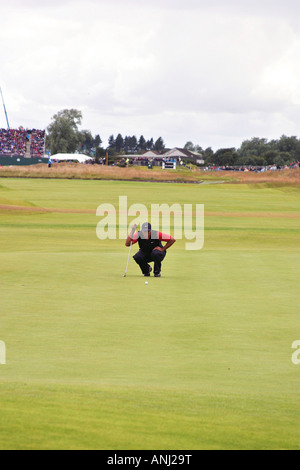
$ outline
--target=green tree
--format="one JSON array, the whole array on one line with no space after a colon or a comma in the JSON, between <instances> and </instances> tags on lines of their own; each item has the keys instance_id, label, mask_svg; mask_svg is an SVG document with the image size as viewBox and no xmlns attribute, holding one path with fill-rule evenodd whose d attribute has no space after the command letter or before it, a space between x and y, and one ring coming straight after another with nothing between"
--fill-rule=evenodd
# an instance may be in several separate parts
<instances>
[{"instance_id":1,"label":"green tree","mask_svg":"<svg viewBox=\"0 0 300 470\"><path fill-rule=\"evenodd\" d=\"M147 143L143 135L141 135L138 142L138 149L141 151L145 151L147 148Z\"/></svg>"},{"instance_id":2,"label":"green tree","mask_svg":"<svg viewBox=\"0 0 300 470\"><path fill-rule=\"evenodd\" d=\"M286 137L288 136L282 135L278 142L278 150L282 153L287 153L291 156L288 159L284 157L285 161L289 160L290 161L294 161L299 159L300 155L300 142L297 138L296 136Z\"/></svg>"},{"instance_id":3,"label":"green tree","mask_svg":"<svg viewBox=\"0 0 300 470\"><path fill-rule=\"evenodd\" d=\"M238 151L239 156L247 157L250 156L260 156L269 150L269 145L268 147L267 139L254 137L255 138L253 138L249 140L245 140Z\"/></svg>"},{"instance_id":4,"label":"green tree","mask_svg":"<svg viewBox=\"0 0 300 470\"><path fill-rule=\"evenodd\" d=\"M160 152L164 150L165 149L165 145L163 140L160 136L156 141L154 145L154 150Z\"/></svg>"},{"instance_id":5,"label":"green tree","mask_svg":"<svg viewBox=\"0 0 300 470\"><path fill-rule=\"evenodd\" d=\"M124 141L123 147L124 149L124 153L127 154L129 153L129 137L127 136L125 136Z\"/></svg>"},{"instance_id":6,"label":"green tree","mask_svg":"<svg viewBox=\"0 0 300 470\"><path fill-rule=\"evenodd\" d=\"M81 152L83 152L91 156L96 157L97 155L97 150L100 146L102 142L100 135L96 135L94 138L91 133L91 132L87 130L82 130L84 131L81 131L82 142L81 147Z\"/></svg>"},{"instance_id":7,"label":"green tree","mask_svg":"<svg viewBox=\"0 0 300 470\"><path fill-rule=\"evenodd\" d=\"M274 164L276 158L277 159L279 156L279 152L276 150L269 150L262 155L267 165L271 165Z\"/></svg>"},{"instance_id":8,"label":"green tree","mask_svg":"<svg viewBox=\"0 0 300 470\"><path fill-rule=\"evenodd\" d=\"M284 152L290 152L288 153L294 152L296 151L298 146L299 146L299 143L296 136L286 137L288 136L282 135L278 142L278 147L279 151Z\"/></svg>"},{"instance_id":9,"label":"green tree","mask_svg":"<svg viewBox=\"0 0 300 470\"><path fill-rule=\"evenodd\" d=\"M101 146L102 142L101 138L99 134L98 133L95 137L94 142L94 144L97 150L100 146Z\"/></svg>"},{"instance_id":10,"label":"green tree","mask_svg":"<svg viewBox=\"0 0 300 470\"><path fill-rule=\"evenodd\" d=\"M195 149L194 151L199 154L203 155L203 151L204 152L202 147L199 145L195 145Z\"/></svg>"},{"instance_id":11,"label":"green tree","mask_svg":"<svg viewBox=\"0 0 300 470\"><path fill-rule=\"evenodd\" d=\"M235 149L236 148L223 148L225 149L220 149L216 152L214 156L214 160L215 164L222 166L228 166L235 165L235 164L237 160L237 153Z\"/></svg>"},{"instance_id":12,"label":"green tree","mask_svg":"<svg viewBox=\"0 0 300 470\"><path fill-rule=\"evenodd\" d=\"M255 156L239 156L236 161L236 165L239 166L255 166Z\"/></svg>"},{"instance_id":13,"label":"green tree","mask_svg":"<svg viewBox=\"0 0 300 470\"><path fill-rule=\"evenodd\" d=\"M94 146L94 139L90 131L86 130L82 130L84 131L81 131L81 140L82 138L81 151L83 152L87 152L85 153L90 154Z\"/></svg>"},{"instance_id":14,"label":"green tree","mask_svg":"<svg viewBox=\"0 0 300 470\"><path fill-rule=\"evenodd\" d=\"M108 140L108 148L112 150L115 150L115 142L114 135L111 135Z\"/></svg>"},{"instance_id":15,"label":"green tree","mask_svg":"<svg viewBox=\"0 0 300 470\"><path fill-rule=\"evenodd\" d=\"M281 167L285 165L285 161L283 157L282 158L282 154L280 154L275 158L274 163L276 166Z\"/></svg>"},{"instance_id":16,"label":"green tree","mask_svg":"<svg viewBox=\"0 0 300 470\"><path fill-rule=\"evenodd\" d=\"M266 165L266 161L264 157L262 156L258 156L254 158L255 164L257 166L262 167L260 166L264 166Z\"/></svg>"},{"instance_id":17,"label":"green tree","mask_svg":"<svg viewBox=\"0 0 300 470\"><path fill-rule=\"evenodd\" d=\"M203 153L203 157L205 161L205 163L210 164L214 163L214 153L211 147L209 147L205 149Z\"/></svg>"},{"instance_id":18,"label":"green tree","mask_svg":"<svg viewBox=\"0 0 300 470\"><path fill-rule=\"evenodd\" d=\"M146 146L146 150L153 150L154 145L154 141L152 137L151 139L147 141Z\"/></svg>"},{"instance_id":19,"label":"green tree","mask_svg":"<svg viewBox=\"0 0 300 470\"><path fill-rule=\"evenodd\" d=\"M128 147L129 153L135 153L137 150L137 146L138 144L136 136L130 136L132 137L128 137Z\"/></svg>"},{"instance_id":20,"label":"green tree","mask_svg":"<svg viewBox=\"0 0 300 470\"><path fill-rule=\"evenodd\" d=\"M123 151L124 140L121 134L119 133L116 138L115 143L115 149L117 153L121 153L122 149Z\"/></svg>"},{"instance_id":21,"label":"green tree","mask_svg":"<svg viewBox=\"0 0 300 470\"><path fill-rule=\"evenodd\" d=\"M52 117L52 121L47 130L47 145L51 153L51 154L62 153L73 153L80 150L82 139L82 135L78 128L81 124L82 118L82 112L75 109L66 110L60 111Z\"/></svg>"},{"instance_id":22,"label":"green tree","mask_svg":"<svg viewBox=\"0 0 300 470\"><path fill-rule=\"evenodd\" d=\"M193 143L194 142L189 141L187 142L186 143L184 147L184 149L190 151L190 152L194 152L195 151L195 147Z\"/></svg>"},{"instance_id":23,"label":"green tree","mask_svg":"<svg viewBox=\"0 0 300 470\"><path fill-rule=\"evenodd\" d=\"M291 153L287 152L280 152L280 158L283 160L284 164L290 163L294 161L295 159L295 155L292 151Z\"/></svg>"},{"instance_id":24,"label":"green tree","mask_svg":"<svg viewBox=\"0 0 300 470\"><path fill-rule=\"evenodd\" d=\"M193 143L194 142L189 141L185 143L184 149L185 149L191 152L192 152L203 155L204 153L202 147L196 144L195 146Z\"/></svg>"},{"instance_id":25,"label":"green tree","mask_svg":"<svg viewBox=\"0 0 300 470\"><path fill-rule=\"evenodd\" d=\"M106 155L106 150L100 146L96 148L96 153L95 157L98 162L100 158L104 158Z\"/></svg>"}]
</instances>

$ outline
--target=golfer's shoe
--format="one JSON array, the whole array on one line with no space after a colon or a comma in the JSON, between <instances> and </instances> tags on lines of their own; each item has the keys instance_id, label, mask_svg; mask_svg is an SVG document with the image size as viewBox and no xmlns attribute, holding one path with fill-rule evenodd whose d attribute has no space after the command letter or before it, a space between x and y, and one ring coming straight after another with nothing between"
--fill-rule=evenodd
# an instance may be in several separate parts
<instances>
[{"instance_id":1,"label":"golfer's shoe","mask_svg":"<svg viewBox=\"0 0 300 470\"><path fill-rule=\"evenodd\" d=\"M152 268L153 267L149 266L149 272L146 274L144 274L144 277L149 277L151 272L152 272Z\"/></svg>"},{"instance_id":2,"label":"golfer's shoe","mask_svg":"<svg viewBox=\"0 0 300 470\"><path fill-rule=\"evenodd\" d=\"M161 272L157 273L154 273L154 277L161 277Z\"/></svg>"}]
</instances>

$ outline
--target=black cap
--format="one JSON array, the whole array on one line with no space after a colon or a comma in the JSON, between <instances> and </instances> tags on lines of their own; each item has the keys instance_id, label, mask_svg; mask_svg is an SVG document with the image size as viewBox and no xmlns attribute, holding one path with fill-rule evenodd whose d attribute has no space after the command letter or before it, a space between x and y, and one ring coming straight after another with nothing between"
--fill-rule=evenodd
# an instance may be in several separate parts
<instances>
[{"instance_id":1,"label":"black cap","mask_svg":"<svg viewBox=\"0 0 300 470\"><path fill-rule=\"evenodd\" d=\"M147 230L147 232L151 231L152 228L150 223L146 222L144 223L143 223L142 227L142 231L146 232Z\"/></svg>"}]
</instances>

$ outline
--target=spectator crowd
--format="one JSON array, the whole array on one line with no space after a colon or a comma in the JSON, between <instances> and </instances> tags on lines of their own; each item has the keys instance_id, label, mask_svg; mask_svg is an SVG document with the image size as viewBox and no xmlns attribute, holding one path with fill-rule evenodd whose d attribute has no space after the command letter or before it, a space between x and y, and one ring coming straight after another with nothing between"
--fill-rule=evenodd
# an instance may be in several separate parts
<instances>
[{"instance_id":1,"label":"spectator crowd","mask_svg":"<svg viewBox=\"0 0 300 470\"><path fill-rule=\"evenodd\" d=\"M45 143L45 131L33 129L34 130L25 130L22 126L17 129L0 129L0 155L5 156L13 156L24 157L26 153L27 149L27 144L30 143L30 157L40 157L44 155Z\"/></svg>"},{"instance_id":2,"label":"spectator crowd","mask_svg":"<svg viewBox=\"0 0 300 470\"><path fill-rule=\"evenodd\" d=\"M0 129L0 154L7 156L11 155L24 156L26 151L26 130L19 128L18 130L10 129Z\"/></svg>"},{"instance_id":3,"label":"spectator crowd","mask_svg":"<svg viewBox=\"0 0 300 470\"><path fill-rule=\"evenodd\" d=\"M41 157L44 155L45 151L45 131L43 130L39 130L33 129L31 133L31 137L30 150L31 157Z\"/></svg>"}]
</instances>

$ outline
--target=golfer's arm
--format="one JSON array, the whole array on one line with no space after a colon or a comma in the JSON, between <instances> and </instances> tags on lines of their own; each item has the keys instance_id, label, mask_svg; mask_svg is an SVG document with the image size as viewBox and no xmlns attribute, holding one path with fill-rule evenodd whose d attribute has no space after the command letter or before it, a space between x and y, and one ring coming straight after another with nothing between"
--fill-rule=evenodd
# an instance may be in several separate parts
<instances>
[{"instance_id":1,"label":"golfer's arm","mask_svg":"<svg viewBox=\"0 0 300 470\"><path fill-rule=\"evenodd\" d=\"M171 247L176 241L176 239L172 237L170 239L163 248L163 251L165 251Z\"/></svg>"},{"instance_id":2,"label":"golfer's arm","mask_svg":"<svg viewBox=\"0 0 300 470\"><path fill-rule=\"evenodd\" d=\"M128 247L130 246L132 240L132 243L136 243L135 242L133 239L133 238L135 231L132 231L128 236L125 242L125 246Z\"/></svg>"}]
</instances>

